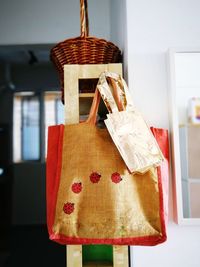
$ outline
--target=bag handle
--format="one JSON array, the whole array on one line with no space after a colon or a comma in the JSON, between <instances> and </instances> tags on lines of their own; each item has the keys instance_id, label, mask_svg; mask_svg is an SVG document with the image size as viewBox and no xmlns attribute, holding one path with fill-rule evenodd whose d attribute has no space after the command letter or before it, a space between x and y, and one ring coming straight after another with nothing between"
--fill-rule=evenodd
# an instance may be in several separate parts
<instances>
[{"instance_id":1,"label":"bag handle","mask_svg":"<svg viewBox=\"0 0 200 267\"><path fill-rule=\"evenodd\" d=\"M133 110L135 109L132 101L132 98L129 91L126 83L124 79L118 74L113 72L109 72L105 71L100 76L97 86L103 99L106 106L109 112L110 113L111 113L124 110ZM110 84L110 86L109 87L108 80Z\"/></svg>"},{"instance_id":2,"label":"bag handle","mask_svg":"<svg viewBox=\"0 0 200 267\"><path fill-rule=\"evenodd\" d=\"M101 97L104 99L100 93L99 89L98 88L98 84L94 95L94 96L90 111L88 119L85 121L88 123L95 125L96 121L97 115L98 110L101 98ZM119 91L118 90L115 82L113 78L108 76L108 82L109 80L111 87L112 85L113 97L114 101L118 110L120 111L124 110L124 108L119 95ZM110 90L110 88L106 80L107 86L107 88ZM105 75L105 72L100 75L100 77L101 77ZM112 91L111 94L112 96Z\"/></svg>"},{"instance_id":3,"label":"bag handle","mask_svg":"<svg viewBox=\"0 0 200 267\"><path fill-rule=\"evenodd\" d=\"M88 35L89 37L89 26L88 13L88 9L87 0L80 0L80 23L81 33L81 37L86 38Z\"/></svg>"},{"instance_id":4,"label":"bag handle","mask_svg":"<svg viewBox=\"0 0 200 267\"><path fill-rule=\"evenodd\" d=\"M97 114L98 111L101 98L101 96L98 89L96 88L92 103L89 114L88 119L87 118L86 123L88 123L94 125L96 124Z\"/></svg>"},{"instance_id":5,"label":"bag handle","mask_svg":"<svg viewBox=\"0 0 200 267\"><path fill-rule=\"evenodd\" d=\"M113 94L112 94L116 104L119 111L123 111L124 109L124 107L120 98L119 91L117 87L116 83L113 78L112 78L108 76L107 79L112 87L113 89Z\"/></svg>"}]
</instances>

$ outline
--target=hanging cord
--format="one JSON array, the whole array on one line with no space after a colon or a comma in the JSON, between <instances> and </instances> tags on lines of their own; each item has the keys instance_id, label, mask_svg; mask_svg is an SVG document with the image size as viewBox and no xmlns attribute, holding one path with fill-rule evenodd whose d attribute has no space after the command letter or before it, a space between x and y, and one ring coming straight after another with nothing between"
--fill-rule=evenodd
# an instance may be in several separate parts
<instances>
[{"instance_id":1,"label":"hanging cord","mask_svg":"<svg viewBox=\"0 0 200 267\"><path fill-rule=\"evenodd\" d=\"M87 37L89 34L89 26L88 13L88 9L87 0L80 0L80 19L81 17L80 21L81 33L81 37Z\"/></svg>"}]
</instances>

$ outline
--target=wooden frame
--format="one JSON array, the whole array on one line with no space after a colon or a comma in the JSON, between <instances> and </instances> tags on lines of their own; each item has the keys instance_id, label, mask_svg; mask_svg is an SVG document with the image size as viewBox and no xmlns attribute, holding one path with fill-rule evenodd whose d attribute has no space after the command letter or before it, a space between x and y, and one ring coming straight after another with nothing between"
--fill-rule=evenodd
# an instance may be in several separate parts
<instances>
[{"instance_id":1,"label":"wooden frame","mask_svg":"<svg viewBox=\"0 0 200 267\"><path fill-rule=\"evenodd\" d=\"M200 48L170 48L168 52L168 64L169 86L169 107L170 131L172 155L172 178L174 206L174 218L176 223L182 225L200 225L200 218L187 218L183 217L183 201L182 203L183 195L181 181L181 174L180 151L179 140L178 117L177 103L176 94L176 90L175 67L175 54L178 53L188 52L189 53L200 52Z\"/></svg>"},{"instance_id":2,"label":"wooden frame","mask_svg":"<svg viewBox=\"0 0 200 267\"><path fill-rule=\"evenodd\" d=\"M64 94L66 106L65 104L65 124L79 123L79 97L93 97L93 94L83 94L79 95L79 90L78 85L79 87L78 79L87 79L98 78L101 72L106 71L114 72L118 73L122 75L122 64L111 64L89 65L64 65ZM67 245L66 248L66 259L67 267L82 267L82 245ZM113 267L128 267L129 265L128 246L113 246ZM95 266L101 266L96 264Z\"/></svg>"}]
</instances>

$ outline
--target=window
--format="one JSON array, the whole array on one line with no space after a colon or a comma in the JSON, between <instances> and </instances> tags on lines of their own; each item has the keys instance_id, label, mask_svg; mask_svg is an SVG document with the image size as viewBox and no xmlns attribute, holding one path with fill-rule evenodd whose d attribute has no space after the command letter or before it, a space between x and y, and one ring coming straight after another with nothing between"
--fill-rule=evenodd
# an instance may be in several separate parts
<instances>
[{"instance_id":1,"label":"window","mask_svg":"<svg viewBox=\"0 0 200 267\"><path fill-rule=\"evenodd\" d=\"M24 96L22 100L21 105L21 109L22 123L21 127L22 133L21 132L22 140L21 148L22 152L22 159L29 160L36 160L40 158L40 149L39 142L40 138L39 125L39 97L37 96Z\"/></svg>"},{"instance_id":2,"label":"window","mask_svg":"<svg viewBox=\"0 0 200 267\"><path fill-rule=\"evenodd\" d=\"M44 117L45 135L45 156L47 153L47 141L48 127L51 125L60 124L64 123L64 107L60 99L60 94L53 92L46 92L44 96Z\"/></svg>"},{"instance_id":3,"label":"window","mask_svg":"<svg viewBox=\"0 0 200 267\"><path fill-rule=\"evenodd\" d=\"M19 92L14 94L13 127L13 158L14 162L29 161L44 161L46 156L47 146L47 136L48 126L58 124L64 123L64 107L61 102L60 97L60 93L52 91L44 91L44 92L37 94L33 92Z\"/></svg>"}]
</instances>

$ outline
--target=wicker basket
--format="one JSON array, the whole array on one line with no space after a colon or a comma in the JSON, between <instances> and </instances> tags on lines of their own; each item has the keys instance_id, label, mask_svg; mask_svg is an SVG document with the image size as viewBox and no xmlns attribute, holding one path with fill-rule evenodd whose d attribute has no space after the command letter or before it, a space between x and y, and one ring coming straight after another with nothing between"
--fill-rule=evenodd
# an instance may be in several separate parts
<instances>
[{"instance_id":1,"label":"wicker basket","mask_svg":"<svg viewBox=\"0 0 200 267\"><path fill-rule=\"evenodd\" d=\"M99 64L116 63L121 62L121 52L118 47L111 42L107 41L103 39L99 39L95 37L89 37L89 24L88 17L87 0L80 0L80 12L81 32L81 36L65 40L59 43L51 49L50 57L59 73L60 80L62 93L62 100L64 104L64 73L63 69L65 64Z\"/></svg>"}]
</instances>

